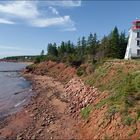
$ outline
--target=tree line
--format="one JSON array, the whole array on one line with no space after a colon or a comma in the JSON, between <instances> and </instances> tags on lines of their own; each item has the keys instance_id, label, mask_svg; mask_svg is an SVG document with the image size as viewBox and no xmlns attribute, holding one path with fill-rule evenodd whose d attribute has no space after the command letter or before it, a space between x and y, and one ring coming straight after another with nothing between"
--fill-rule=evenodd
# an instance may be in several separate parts
<instances>
[{"instance_id":1,"label":"tree line","mask_svg":"<svg viewBox=\"0 0 140 140\"><path fill-rule=\"evenodd\" d=\"M26 55L24 56L13 56L5 57L1 59L0 60L3 61L8 61L19 62L17 61L22 62L24 62L31 61L31 62L36 60L38 58L36 57L41 57L37 55L37 56L33 55L34 56L30 55Z\"/></svg>"},{"instance_id":2,"label":"tree line","mask_svg":"<svg viewBox=\"0 0 140 140\"><path fill-rule=\"evenodd\" d=\"M88 37L82 36L84 37L78 38L77 44L75 46L70 40L66 42L62 41L60 45L59 46L55 43L49 43L47 47L47 53L46 55L43 49L40 56L36 60L36 62L38 62L46 60L51 60L61 62L68 63L71 65L78 66L83 63L87 62L91 62L94 63L102 60L105 58L114 58L123 59L125 54L126 49L128 40L124 32L119 33L118 29L116 26L111 32L109 35L105 36L101 39L100 40L97 38L97 34L95 32L94 34L90 33Z\"/></svg>"}]
</instances>

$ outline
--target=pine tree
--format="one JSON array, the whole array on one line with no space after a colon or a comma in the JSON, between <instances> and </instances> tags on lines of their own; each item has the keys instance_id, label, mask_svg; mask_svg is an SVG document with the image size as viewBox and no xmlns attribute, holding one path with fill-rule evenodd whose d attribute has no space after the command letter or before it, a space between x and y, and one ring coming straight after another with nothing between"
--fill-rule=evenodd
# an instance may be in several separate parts
<instances>
[{"instance_id":1,"label":"pine tree","mask_svg":"<svg viewBox=\"0 0 140 140\"><path fill-rule=\"evenodd\" d=\"M100 43L99 47L96 49L96 59L99 60L100 60L108 56L109 50L109 38L105 36L104 36Z\"/></svg>"},{"instance_id":2,"label":"pine tree","mask_svg":"<svg viewBox=\"0 0 140 140\"><path fill-rule=\"evenodd\" d=\"M119 28L115 27L110 35L110 42L109 40L110 43L109 48L109 52L108 56L114 58L118 58L118 54L119 44L119 34L118 29Z\"/></svg>"},{"instance_id":3,"label":"pine tree","mask_svg":"<svg viewBox=\"0 0 140 140\"><path fill-rule=\"evenodd\" d=\"M88 37L87 44L87 55L89 60L93 60L96 54L98 45L99 43L97 39L97 36L95 32L94 34L94 36L91 32Z\"/></svg>"},{"instance_id":4,"label":"pine tree","mask_svg":"<svg viewBox=\"0 0 140 140\"><path fill-rule=\"evenodd\" d=\"M123 59L125 55L127 45L127 41L126 37L125 32L122 32L120 35L119 40L119 44L118 55L119 57L117 58Z\"/></svg>"},{"instance_id":5,"label":"pine tree","mask_svg":"<svg viewBox=\"0 0 140 140\"><path fill-rule=\"evenodd\" d=\"M86 46L86 40L84 36L82 38L81 45L83 49L84 50Z\"/></svg>"},{"instance_id":6,"label":"pine tree","mask_svg":"<svg viewBox=\"0 0 140 140\"><path fill-rule=\"evenodd\" d=\"M93 46L93 34L91 32L89 36L88 35L87 45L88 47Z\"/></svg>"},{"instance_id":7,"label":"pine tree","mask_svg":"<svg viewBox=\"0 0 140 140\"><path fill-rule=\"evenodd\" d=\"M79 37L77 43L77 47L78 49L81 45L81 41Z\"/></svg>"},{"instance_id":8,"label":"pine tree","mask_svg":"<svg viewBox=\"0 0 140 140\"><path fill-rule=\"evenodd\" d=\"M48 55L53 56L57 56L58 54L56 43L53 44L51 43L48 44L48 50L47 48L48 52Z\"/></svg>"},{"instance_id":9,"label":"pine tree","mask_svg":"<svg viewBox=\"0 0 140 140\"><path fill-rule=\"evenodd\" d=\"M42 50L40 55L43 56L44 56L45 53L44 50Z\"/></svg>"}]
</instances>

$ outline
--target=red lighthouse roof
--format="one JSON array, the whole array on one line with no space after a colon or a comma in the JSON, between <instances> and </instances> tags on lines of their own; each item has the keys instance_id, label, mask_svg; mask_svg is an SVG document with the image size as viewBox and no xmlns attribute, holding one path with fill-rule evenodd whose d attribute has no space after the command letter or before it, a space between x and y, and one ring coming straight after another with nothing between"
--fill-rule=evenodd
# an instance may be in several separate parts
<instances>
[{"instance_id":1,"label":"red lighthouse roof","mask_svg":"<svg viewBox=\"0 0 140 140\"><path fill-rule=\"evenodd\" d=\"M140 20L136 20L132 23L135 24L140 23Z\"/></svg>"},{"instance_id":2,"label":"red lighthouse roof","mask_svg":"<svg viewBox=\"0 0 140 140\"><path fill-rule=\"evenodd\" d=\"M135 20L133 23L132 29L140 29L140 20Z\"/></svg>"}]
</instances>

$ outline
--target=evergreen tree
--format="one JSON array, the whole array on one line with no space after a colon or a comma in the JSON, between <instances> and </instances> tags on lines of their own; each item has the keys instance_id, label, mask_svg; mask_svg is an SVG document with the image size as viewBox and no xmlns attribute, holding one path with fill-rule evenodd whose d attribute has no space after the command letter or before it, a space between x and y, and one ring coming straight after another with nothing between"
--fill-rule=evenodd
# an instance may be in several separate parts
<instances>
[{"instance_id":1,"label":"evergreen tree","mask_svg":"<svg viewBox=\"0 0 140 140\"><path fill-rule=\"evenodd\" d=\"M67 42L66 51L68 54L74 53L74 49L75 51L74 47L73 42L72 44L70 40Z\"/></svg>"},{"instance_id":2,"label":"evergreen tree","mask_svg":"<svg viewBox=\"0 0 140 140\"><path fill-rule=\"evenodd\" d=\"M44 50L42 50L40 55L43 56L44 56L45 53Z\"/></svg>"},{"instance_id":3,"label":"evergreen tree","mask_svg":"<svg viewBox=\"0 0 140 140\"><path fill-rule=\"evenodd\" d=\"M77 47L78 49L81 45L81 41L79 37L77 43Z\"/></svg>"},{"instance_id":4,"label":"evergreen tree","mask_svg":"<svg viewBox=\"0 0 140 140\"><path fill-rule=\"evenodd\" d=\"M99 47L96 49L96 59L99 60L100 60L108 56L109 50L109 38L105 36L104 36L100 43Z\"/></svg>"},{"instance_id":5,"label":"evergreen tree","mask_svg":"<svg viewBox=\"0 0 140 140\"><path fill-rule=\"evenodd\" d=\"M82 63L86 61L87 62L92 62L99 61L107 57L118 58L124 58L124 55L126 50L127 42L127 37L126 39L125 34L123 31L120 35L117 27L115 27L111 33L107 36L104 36L100 42L97 38L97 34L95 32L94 34L90 33L87 40L86 39L83 35L82 39L78 38L77 44L75 47L73 44L70 40L66 42L62 41L60 46L58 48L56 44L57 43L49 43L48 45L47 52L48 50L47 57L47 58L56 61L69 62L69 64L73 65L74 66L78 66ZM41 55L42 56L44 55L44 50L42 50ZM46 59L46 57L40 57L41 58ZM41 59L38 61L42 61Z\"/></svg>"},{"instance_id":6,"label":"evergreen tree","mask_svg":"<svg viewBox=\"0 0 140 140\"><path fill-rule=\"evenodd\" d=\"M71 45L70 39L66 44L66 50L67 54L70 54L71 52L71 48L72 50Z\"/></svg>"},{"instance_id":7,"label":"evergreen tree","mask_svg":"<svg viewBox=\"0 0 140 140\"><path fill-rule=\"evenodd\" d=\"M86 41L84 36L83 35L81 42L81 46L79 46L79 51L78 49L80 57L83 57L85 53L86 47Z\"/></svg>"},{"instance_id":8,"label":"evergreen tree","mask_svg":"<svg viewBox=\"0 0 140 140\"><path fill-rule=\"evenodd\" d=\"M97 37L96 33L95 32L93 37L92 33L91 32L88 38L87 44L87 48L88 54L93 55L95 55L98 44Z\"/></svg>"},{"instance_id":9,"label":"evergreen tree","mask_svg":"<svg viewBox=\"0 0 140 140\"><path fill-rule=\"evenodd\" d=\"M65 45L66 45L64 41L62 41L60 46L58 48L58 53L60 58L64 57L65 53L66 53L66 49Z\"/></svg>"},{"instance_id":10,"label":"evergreen tree","mask_svg":"<svg viewBox=\"0 0 140 140\"><path fill-rule=\"evenodd\" d=\"M49 43L48 46L48 50L47 48L48 52L48 55L53 56L57 56L58 55L57 46L56 48L56 43L53 44Z\"/></svg>"},{"instance_id":11,"label":"evergreen tree","mask_svg":"<svg viewBox=\"0 0 140 140\"><path fill-rule=\"evenodd\" d=\"M120 35L119 40L119 44L118 55L119 57L117 58L123 59L125 55L127 44L127 40L125 36L125 32L122 32Z\"/></svg>"},{"instance_id":12,"label":"evergreen tree","mask_svg":"<svg viewBox=\"0 0 140 140\"><path fill-rule=\"evenodd\" d=\"M86 46L86 40L84 36L82 38L81 44L83 51L85 50Z\"/></svg>"},{"instance_id":13,"label":"evergreen tree","mask_svg":"<svg viewBox=\"0 0 140 140\"><path fill-rule=\"evenodd\" d=\"M89 36L88 35L87 45L88 47L93 46L93 34L91 32Z\"/></svg>"},{"instance_id":14,"label":"evergreen tree","mask_svg":"<svg viewBox=\"0 0 140 140\"><path fill-rule=\"evenodd\" d=\"M115 27L110 35L110 39L109 43L110 43L109 47L109 51L108 54L109 52L108 56L114 58L118 58L118 54L119 44L119 34L118 29L119 28Z\"/></svg>"}]
</instances>

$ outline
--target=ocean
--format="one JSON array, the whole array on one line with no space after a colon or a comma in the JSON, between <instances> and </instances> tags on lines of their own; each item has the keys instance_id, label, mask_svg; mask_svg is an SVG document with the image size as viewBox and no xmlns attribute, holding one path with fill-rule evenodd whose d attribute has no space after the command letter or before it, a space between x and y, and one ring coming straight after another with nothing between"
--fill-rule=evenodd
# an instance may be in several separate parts
<instances>
[{"instance_id":1,"label":"ocean","mask_svg":"<svg viewBox=\"0 0 140 140\"><path fill-rule=\"evenodd\" d=\"M24 63L14 63L4 62L0 62L0 119L1 119L11 114L16 112L22 108L23 106L29 102L31 95L32 97L31 83L32 82L28 81L20 75L20 71L26 67L26 64Z\"/></svg>"}]
</instances>

